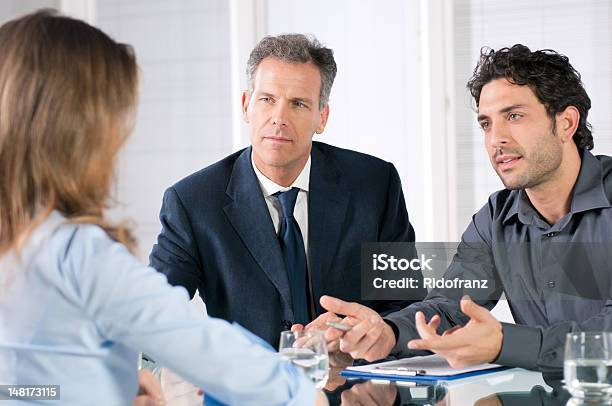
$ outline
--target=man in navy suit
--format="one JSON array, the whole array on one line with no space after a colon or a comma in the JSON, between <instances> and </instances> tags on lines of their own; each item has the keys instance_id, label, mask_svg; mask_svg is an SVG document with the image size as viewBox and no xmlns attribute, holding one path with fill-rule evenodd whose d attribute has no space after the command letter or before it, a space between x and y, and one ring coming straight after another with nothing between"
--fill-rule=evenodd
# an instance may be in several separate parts
<instances>
[{"instance_id":1,"label":"man in navy suit","mask_svg":"<svg viewBox=\"0 0 612 406\"><path fill-rule=\"evenodd\" d=\"M150 256L151 266L167 275L169 283L186 287L192 297L198 289L210 315L237 322L273 345L277 345L280 331L288 329L295 323L305 324L325 312L317 300L324 294L362 303L383 314L406 307L408 301L360 301L360 247L363 242L390 241L399 242L414 241L414 232L409 222L398 173L392 164L374 157L312 141L313 135L323 133L329 113L328 99L336 71L332 50L324 47L315 39L297 33L265 38L252 50L247 67L249 90L242 95L243 118L251 130L251 146L193 174L180 181L165 192L160 217L163 228Z\"/></svg>"}]
</instances>

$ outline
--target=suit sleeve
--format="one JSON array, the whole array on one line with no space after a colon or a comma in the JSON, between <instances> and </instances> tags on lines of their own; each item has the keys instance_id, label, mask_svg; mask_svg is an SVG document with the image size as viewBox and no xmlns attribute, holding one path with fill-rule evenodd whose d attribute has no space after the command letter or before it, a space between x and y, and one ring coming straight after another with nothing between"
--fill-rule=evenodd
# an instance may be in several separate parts
<instances>
[{"instance_id":1,"label":"suit sleeve","mask_svg":"<svg viewBox=\"0 0 612 406\"><path fill-rule=\"evenodd\" d=\"M150 266L166 276L170 284L185 287L192 299L200 283L203 270L200 262L196 239L193 233L190 218L175 189L171 187L165 191L159 217L161 222L162 229L149 257Z\"/></svg>"},{"instance_id":2,"label":"suit sleeve","mask_svg":"<svg viewBox=\"0 0 612 406\"><path fill-rule=\"evenodd\" d=\"M378 242L415 242L415 232L410 222L406 206L399 175L393 164L388 163L388 176L386 200L380 223ZM385 315L400 310L414 302L415 301L392 301L387 300L383 301L376 301L371 307L384 316ZM417 297L425 298L427 292L425 288L421 288L421 292L416 293ZM416 249L413 248L412 258L417 256ZM422 280L422 275L417 276Z\"/></svg>"},{"instance_id":3,"label":"suit sleeve","mask_svg":"<svg viewBox=\"0 0 612 406\"><path fill-rule=\"evenodd\" d=\"M396 346L392 351L393 355L404 357L430 354L425 351L408 349L407 344L410 340L419 338L415 323L415 316L418 311L423 312L427 320L431 319L434 315L440 315L441 321L438 331L439 335L450 327L465 325L470 319L460 311L460 300L463 295L468 294L478 304L490 310L494 307L503 291L502 287L497 275L490 245L491 240L490 223L490 212L488 204L477 213L463 235L455 255L449 267L444 274L444 279L449 280L485 280L489 282L487 288L470 290L460 288L456 289L432 289L425 300L411 305L404 309L386 316L385 320L396 328L397 335Z\"/></svg>"}]
</instances>

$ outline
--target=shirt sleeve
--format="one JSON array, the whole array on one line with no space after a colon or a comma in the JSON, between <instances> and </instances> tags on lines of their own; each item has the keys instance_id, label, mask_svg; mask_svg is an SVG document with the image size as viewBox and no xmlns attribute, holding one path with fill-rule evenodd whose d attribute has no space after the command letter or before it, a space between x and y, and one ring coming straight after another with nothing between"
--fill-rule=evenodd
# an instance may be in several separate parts
<instances>
[{"instance_id":1,"label":"shirt sleeve","mask_svg":"<svg viewBox=\"0 0 612 406\"><path fill-rule=\"evenodd\" d=\"M415 316L418 311L423 312L427 320L436 315L440 315L441 321L438 331L439 334L454 326L466 324L470 319L460 311L460 300L464 295L468 295L478 304L490 310L494 307L503 291L501 284L497 275L490 245L491 241L491 217L490 205L485 205L479 212L475 214L470 224L464 233L453 260L443 276L445 280L487 280L487 288L469 289L464 288L440 289L433 289L422 302L415 303L402 310L385 316L385 320L394 324L398 332L396 344L391 353L396 356L405 357L431 354L427 351L408 349L407 344L411 340L419 338L415 323Z\"/></svg>"},{"instance_id":2,"label":"shirt sleeve","mask_svg":"<svg viewBox=\"0 0 612 406\"><path fill-rule=\"evenodd\" d=\"M203 315L191 304L186 290L181 287L173 287L168 284L165 276L143 265L120 244L113 242L97 226L80 227L73 239L66 258L66 268L70 270L84 310L95 323L102 338L151 355L154 359L189 381L200 386L206 393L227 404L263 405L314 405L315 391L313 384L291 364L283 361L276 355L225 321Z\"/></svg>"},{"instance_id":3,"label":"shirt sleeve","mask_svg":"<svg viewBox=\"0 0 612 406\"><path fill-rule=\"evenodd\" d=\"M538 370L545 372L557 371L563 367L565 339L568 333L586 331L612 331L612 300L607 300L605 306L599 314L581 321L561 321L546 327L535 327L502 323L504 335L502 349L499 356L495 362L503 365Z\"/></svg>"},{"instance_id":4,"label":"shirt sleeve","mask_svg":"<svg viewBox=\"0 0 612 406\"><path fill-rule=\"evenodd\" d=\"M540 329L536 327L525 326L506 323L502 323L502 327L503 339L501 351L494 363L507 366L519 367L527 369L537 369L537 362L542 342L542 333Z\"/></svg>"}]
</instances>

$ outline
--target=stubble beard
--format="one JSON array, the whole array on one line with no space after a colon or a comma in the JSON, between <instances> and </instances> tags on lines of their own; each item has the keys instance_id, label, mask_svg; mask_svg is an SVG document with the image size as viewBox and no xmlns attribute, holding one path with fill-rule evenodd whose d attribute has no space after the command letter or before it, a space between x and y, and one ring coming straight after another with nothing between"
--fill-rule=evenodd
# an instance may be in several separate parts
<instances>
[{"instance_id":1,"label":"stubble beard","mask_svg":"<svg viewBox=\"0 0 612 406\"><path fill-rule=\"evenodd\" d=\"M561 165L563 155L561 146L556 143L556 138L555 134L551 134L553 139L539 141L529 154L521 154L523 162L527 168L521 173L514 175L510 173L506 178L496 169L497 173L505 187L510 190L530 189L538 187L549 180L554 177Z\"/></svg>"}]
</instances>

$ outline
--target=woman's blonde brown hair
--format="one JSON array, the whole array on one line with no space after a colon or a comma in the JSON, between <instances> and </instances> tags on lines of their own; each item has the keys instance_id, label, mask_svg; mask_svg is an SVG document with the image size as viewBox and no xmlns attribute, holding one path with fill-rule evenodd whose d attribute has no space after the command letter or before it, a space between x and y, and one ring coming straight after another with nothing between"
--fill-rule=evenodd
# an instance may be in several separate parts
<instances>
[{"instance_id":1,"label":"woman's blonde brown hair","mask_svg":"<svg viewBox=\"0 0 612 406\"><path fill-rule=\"evenodd\" d=\"M110 224L104 217L104 211L109 206L111 185L114 179L114 165L118 151L131 131L137 96L138 69L131 47L114 41L100 30L81 21L58 15L54 10L42 10L11 21L0 27L0 255L14 248L18 251L30 232L54 210L60 211L70 222L98 224L113 238L133 249L133 240L127 226Z\"/></svg>"}]
</instances>

